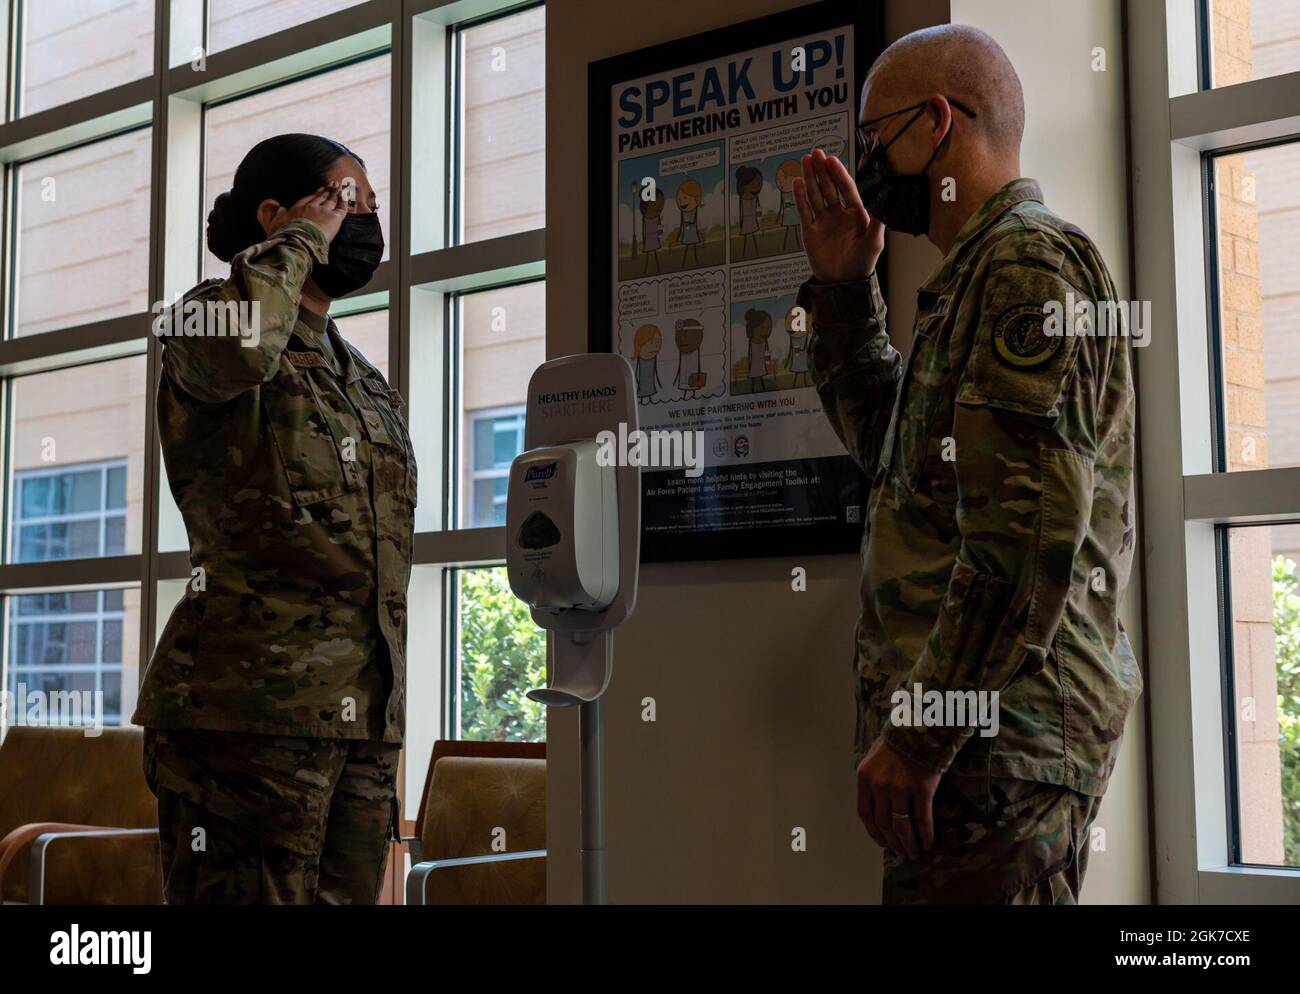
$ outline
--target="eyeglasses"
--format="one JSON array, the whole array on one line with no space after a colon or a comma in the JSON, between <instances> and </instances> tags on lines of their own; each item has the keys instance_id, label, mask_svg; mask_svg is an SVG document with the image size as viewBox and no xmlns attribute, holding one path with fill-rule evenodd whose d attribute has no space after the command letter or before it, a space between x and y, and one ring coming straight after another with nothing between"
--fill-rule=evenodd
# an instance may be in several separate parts
<instances>
[{"instance_id":1,"label":"eyeglasses","mask_svg":"<svg viewBox=\"0 0 1300 994\"><path fill-rule=\"evenodd\" d=\"M880 144L880 132L874 125L912 110L917 111L896 134L900 134L918 119L930 102L926 100L857 124L856 131L859 150L859 162L863 161L873 153ZM977 117L977 113L952 97L944 97L951 105L973 120Z\"/></svg>"}]
</instances>

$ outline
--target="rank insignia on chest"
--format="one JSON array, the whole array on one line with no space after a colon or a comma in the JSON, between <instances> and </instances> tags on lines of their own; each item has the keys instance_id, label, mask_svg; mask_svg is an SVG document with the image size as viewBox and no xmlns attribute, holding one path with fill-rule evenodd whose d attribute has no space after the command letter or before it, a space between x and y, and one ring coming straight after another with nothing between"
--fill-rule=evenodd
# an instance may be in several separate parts
<instances>
[{"instance_id":1,"label":"rank insignia on chest","mask_svg":"<svg viewBox=\"0 0 1300 994\"><path fill-rule=\"evenodd\" d=\"M998 318L993 334L993 346L1000 359L1007 364L1019 368L1032 368L1047 362L1061 347L1063 339L1059 336L1047 335L1044 331L1045 316L1041 307L1033 304L1025 304L1008 309Z\"/></svg>"},{"instance_id":2,"label":"rank insignia on chest","mask_svg":"<svg viewBox=\"0 0 1300 994\"><path fill-rule=\"evenodd\" d=\"M314 351L300 351L286 350L285 354L293 366L301 368L324 367L328 365L323 355Z\"/></svg>"},{"instance_id":3,"label":"rank insignia on chest","mask_svg":"<svg viewBox=\"0 0 1300 994\"><path fill-rule=\"evenodd\" d=\"M371 440L379 444L390 444L390 438L384 426L381 416L375 411L364 408L361 412L364 425Z\"/></svg>"}]
</instances>

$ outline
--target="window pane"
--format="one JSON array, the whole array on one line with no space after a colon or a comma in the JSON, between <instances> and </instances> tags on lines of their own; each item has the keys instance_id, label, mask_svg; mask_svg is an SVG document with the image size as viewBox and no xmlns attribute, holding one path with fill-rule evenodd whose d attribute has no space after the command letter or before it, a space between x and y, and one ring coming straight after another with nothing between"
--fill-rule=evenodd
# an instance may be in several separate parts
<instances>
[{"instance_id":1,"label":"window pane","mask_svg":"<svg viewBox=\"0 0 1300 994\"><path fill-rule=\"evenodd\" d=\"M139 553L141 532L146 358L142 355L14 378L11 388L13 426L10 489L13 520L8 562L25 562Z\"/></svg>"},{"instance_id":2,"label":"window pane","mask_svg":"<svg viewBox=\"0 0 1300 994\"><path fill-rule=\"evenodd\" d=\"M460 527L481 527L504 524L504 518L483 518L485 503L475 481L483 469L508 465L522 446L522 431L493 432L491 419L504 416L503 426L518 416L526 398L528 380L536 367L545 362L545 282L534 282L458 296L457 311L462 350L461 385L462 406L460 504ZM487 450L472 451L485 443L475 440L487 438Z\"/></svg>"},{"instance_id":3,"label":"window pane","mask_svg":"<svg viewBox=\"0 0 1300 994\"><path fill-rule=\"evenodd\" d=\"M107 471L107 507L113 509L124 508L126 503L126 471L124 466L111 466Z\"/></svg>"},{"instance_id":4,"label":"window pane","mask_svg":"<svg viewBox=\"0 0 1300 994\"><path fill-rule=\"evenodd\" d=\"M23 31L21 113L30 114L150 75L153 67L154 0L79 0L75 3L46 0L28 0L22 3Z\"/></svg>"},{"instance_id":5,"label":"window pane","mask_svg":"<svg viewBox=\"0 0 1300 994\"><path fill-rule=\"evenodd\" d=\"M245 43L361 3L364 0L209 0L209 16L208 51L214 52Z\"/></svg>"},{"instance_id":6,"label":"window pane","mask_svg":"<svg viewBox=\"0 0 1300 994\"><path fill-rule=\"evenodd\" d=\"M1212 86L1219 87L1300 70L1300 6L1292 0L1209 0Z\"/></svg>"},{"instance_id":7,"label":"window pane","mask_svg":"<svg viewBox=\"0 0 1300 994\"><path fill-rule=\"evenodd\" d=\"M389 222L390 81L391 59L387 54L205 109L205 164L204 219L217 195L230 189L236 168L246 153L258 142L281 133L296 132L319 134L347 146L365 161L368 178L378 197L380 218L387 241L391 241ZM229 267L204 250L204 276L225 277ZM386 244L385 259L392 247Z\"/></svg>"},{"instance_id":8,"label":"window pane","mask_svg":"<svg viewBox=\"0 0 1300 994\"><path fill-rule=\"evenodd\" d=\"M359 350L388 379L389 314L387 310L378 310L370 312L338 318L336 323L343 337Z\"/></svg>"},{"instance_id":9,"label":"window pane","mask_svg":"<svg viewBox=\"0 0 1300 994\"><path fill-rule=\"evenodd\" d=\"M1232 665L1236 726L1236 763L1241 860L1246 863L1300 866L1300 580L1300 525L1229 528L1229 570Z\"/></svg>"},{"instance_id":10,"label":"window pane","mask_svg":"<svg viewBox=\"0 0 1300 994\"><path fill-rule=\"evenodd\" d=\"M6 598L8 654L4 686L12 694L9 724L121 725L123 713L129 714L134 707L138 678L137 649L140 601L137 588L13 595Z\"/></svg>"},{"instance_id":11,"label":"window pane","mask_svg":"<svg viewBox=\"0 0 1300 994\"><path fill-rule=\"evenodd\" d=\"M1220 157L1215 160L1219 253L1220 344L1224 379L1223 412L1227 470L1300 466L1300 338L1295 331L1300 322L1300 192L1293 178L1300 173L1300 142Z\"/></svg>"},{"instance_id":12,"label":"window pane","mask_svg":"<svg viewBox=\"0 0 1300 994\"><path fill-rule=\"evenodd\" d=\"M147 311L150 154L151 129L142 129L22 164L18 169L19 205L16 280L18 302L14 335L21 336Z\"/></svg>"},{"instance_id":13,"label":"window pane","mask_svg":"<svg viewBox=\"0 0 1300 994\"><path fill-rule=\"evenodd\" d=\"M508 488L508 476L478 479L473 482L471 515L475 527L497 527L504 526L506 521L506 500Z\"/></svg>"},{"instance_id":14,"label":"window pane","mask_svg":"<svg viewBox=\"0 0 1300 994\"><path fill-rule=\"evenodd\" d=\"M544 10L541 6L464 29L457 33L461 71L460 122L459 236L454 241L469 242L543 227L545 223L545 187Z\"/></svg>"},{"instance_id":15,"label":"window pane","mask_svg":"<svg viewBox=\"0 0 1300 994\"><path fill-rule=\"evenodd\" d=\"M546 685L546 633L534 624L526 606L511 593L504 567L456 570L459 611L459 737L465 739L503 741L545 741L545 707L527 698L526 691Z\"/></svg>"}]
</instances>

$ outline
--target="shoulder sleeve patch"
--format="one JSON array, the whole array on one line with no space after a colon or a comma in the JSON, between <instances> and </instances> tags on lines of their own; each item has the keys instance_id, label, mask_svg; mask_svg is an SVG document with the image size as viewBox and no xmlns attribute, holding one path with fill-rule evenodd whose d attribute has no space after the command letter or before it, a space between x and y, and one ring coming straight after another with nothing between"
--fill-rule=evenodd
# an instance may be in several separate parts
<instances>
[{"instance_id":1,"label":"shoulder sleeve patch","mask_svg":"<svg viewBox=\"0 0 1300 994\"><path fill-rule=\"evenodd\" d=\"M162 341L165 346L171 337L180 336L185 321L187 305L204 302L214 297L227 280L220 278L209 278L191 288L172 302L162 307L153 325L154 332Z\"/></svg>"},{"instance_id":2,"label":"shoulder sleeve patch","mask_svg":"<svg viewBox=\"0 0 1300 994\"><path fill-rule=\"evenodd\" d=\"M1038 262L1055 271L1060 270L1065 258L1064 253L1045 244L1037 242L1032 242L1024 246L1024 257Z\"/></svg>"},{"instance_id":3,"label":"shoulder sleeve patch","mask_svg":"<svg viewBox=\"0 0 1300 994\"><path fill-rule=\"evenodd\" d=\"M1068 323L1059 318L1071 308L1078 294L1067 280L1036 265L1014 264L997 268L985 285L980 315L969 359L955 400L960 404L996 407L1038 417L1056 418L1060 413L1060 401L1075 364L1080 337L1066 333Z\"/></svg>"}]
</instances>

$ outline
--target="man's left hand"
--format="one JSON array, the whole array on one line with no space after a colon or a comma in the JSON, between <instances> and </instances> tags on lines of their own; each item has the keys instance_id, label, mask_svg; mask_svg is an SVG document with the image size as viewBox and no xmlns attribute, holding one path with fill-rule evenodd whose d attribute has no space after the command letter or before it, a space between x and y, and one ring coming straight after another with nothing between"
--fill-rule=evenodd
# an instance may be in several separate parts
<instances>
[{"instance_id":1,"label":"man's left hand","mask_svg":"<svg viewBox=\"0 0 1300 994\"><path fill-rule=\"evenodd\" d=\"M857 768L858 798L858 813L872 839L879 845L912 859L929 850L933 842L932 800L943 774L930 771L904 756L887 743L882 735L878 738Z\"/></svg>"}]
</instances>

